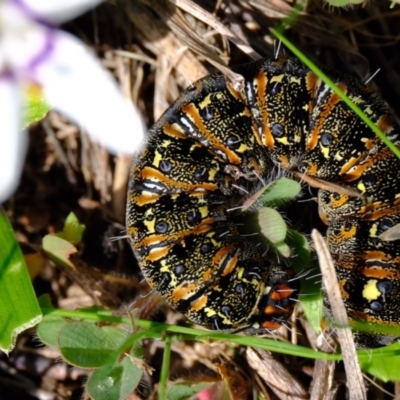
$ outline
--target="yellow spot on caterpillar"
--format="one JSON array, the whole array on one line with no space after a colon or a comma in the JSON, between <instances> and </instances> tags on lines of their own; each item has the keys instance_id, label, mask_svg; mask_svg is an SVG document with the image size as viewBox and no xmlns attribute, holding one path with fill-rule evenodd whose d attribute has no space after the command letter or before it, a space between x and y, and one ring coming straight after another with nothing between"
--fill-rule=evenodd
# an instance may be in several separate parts
<instances>
[{"instance_id":1,"label":"yellow spot on caterpillar","mask_svg":"<svg viewBox=\"0 0 400 400\"><path fill-rule=\"evenodd\" d=\"M365 111L363 112L370 115L374 113L373 112L370 107L368 107L362 111Z\"/></svg>"},{"instance_id":2,"label":"yellow spot on caterpillar","mask_svg":"<svg viewBox=\"0 0 400 400\"><path fill-rule=\"evenodd\" d=\"M365 193L366 189L364 183L360 182L359 182L357 186L357 188L361 193Z\"/></svg>"},{"instance_id":3,"label":"yellow spot on caterpillar","mask_svg":"<svg viewBox=\"0 0 400 400\"><path fill-rule=\"evenodd\" d=\"M275 140L280 143L284 145L289 145L289 144L288 140L286 136L285 136L281 138L276 138Z\"/></svg>"},{"instance_id":4,"label":"yellow spot on caterpillar","mask_svg":"<svg viewBox=\"0 0 400 400\"><path fill-rule=\"evenodd\" d=\"M210 94L204 98L204 100L199 103L200 108L203 109L208 106L208 105L212 103L211 98L211 94Z\"/></svg>"},{"instance_id":5,"label":"yellow spot on caterpillar","mask_svg":"<svg viewBox=\"0 0 400 400\"><path fill-rule=\"evenodd\" d=\"M211 317L215 315L216 315L216 311L215 310L208 307L206 308L205 309L205 310L207 317Z\"/></svg>"},{"instance_id":6,"label":"yellow spot on caterpillar","mask_svg":"<svg viewBox=\"0 0 400 400\"><path fill-rule=\"evenodd\" d=\"M376 223L372 225L369 231L369 236L372 237L376 237L377 235L377 230L378 228Z\"/></svg>"},{"instance_id":7,"label":"yellow spot on caterpillar","mask_svg":"<svg viewBox=\"0 0 400 400\"><path fill-rule=\"evenodd\" d=\"M329 154L330 152L329 147L327 147L320 145L321 151L321 152L323 155L325 159L328 159L329 158Z\"/></svg>"},{"instance_id":8,"label":"yellow spot on caterpillar","mask_svg":"<svg viewBox=\"0 0 400 400\"><path fill-rule=\"evenodd\" d=\"M153 217L151 220L145 219L144 224L146 227L149 233L154 233L155 231L155 220L153 214L148 214Z\"/></svg>"},{"instance_id":9,"label":"yellow spot on caterpillar","mask_svg":"<svg viewBox=\"0 0 400 400\"><path fill-rule=\"evenodd\" d=\"M342 161L343 160L343 156L339 153L341 152L337 152L334 156L334 159L338 161Z\"/></svg>"},{"instance_id":10,"label":"yellow spot on caterpillar","mask_svg":"<svg viewBox=\"0 0 400 400\"><path fill-rule=\"evenodd\" d=\"M377 288L377 283L378 281L374 279L369 279L371 280L368 280L364 287L362 294L363 298L364 298L369 301L376 300L381 294L379 290Z\"/></svg>"},{"instance_id":11,"label":"yellow spot on caterpillar","mask_svg":"<svg viewBox=\"0 0 400 400\"><path fill-rule=\"evenodd\" d=\"M285 76L285 74L280 74L282 75L277 75L273 77L270 79L270 83L277 82L281 82Z\"/></svg>"},{"instance_id":12,"label":"yellow spot on caterpillar","mask_svg":"<svg viewBox=\"0 0 400 400\"><path fill-rule=\"evenodd\" d=\"M206 218L209 214L208 206L206 205L204 206L199 208L199 212L201 213L202 219Z\"/></svg>"},{"instance_id":13,"label":"yellow spot on caterpillar","mask_svg":"<svg viewBox=\"0 0 400 400\"><path fill-rule=\"evenodd\" d=\"M300 78L296 78L295 76L291 76L290 78L290 82L293 83L295 83L300 85L301 83L301 82Z\"/></svg>"},{"instance_id":14,"label":"yellow spot on caterpillar","mask_svg":"<svg viewBox=\"0 0 400 400\"><path fill-rule=\"evenodd\" d=\"M155 155L153 161L153 165L157 167L159 167L159 165L162 160L162 155L157 151L156 150ZM163 147L168 147L168 145L166 144L164 145L167 141L163 142Z\"/></svg>"}]
</instances>

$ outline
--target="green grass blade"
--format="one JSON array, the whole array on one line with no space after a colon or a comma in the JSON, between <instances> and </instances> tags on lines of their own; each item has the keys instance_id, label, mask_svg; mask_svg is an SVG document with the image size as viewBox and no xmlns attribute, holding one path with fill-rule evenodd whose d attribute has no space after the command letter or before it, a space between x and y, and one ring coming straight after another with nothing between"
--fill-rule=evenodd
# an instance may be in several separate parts
<instances>
[{"instance_id":1,"label":"green grass blade","mask_svg":"<svg viewBox=\"0 0 400 400\"><path fill-rule=\"evenodd\" d=\"M163 359L160 377L159 391L159 395L158 396L159 400L162 400L166 398L166 394L167 384L169 374L170 366L171 350L172 338L171 336L167 336L165 340L164 347Z\"/></svg>"},{"instance_id":2,"label":"green grass blade","mask_svg":"<svg viewBox=\"0 0 400 400\"><path fill-rule=\"evenodd\" d=\"M13 349L17 335L21 332L37 324L41 320L42 315L31 281L24 259L14 234L12 227L3 211L0 207L0 241L1 245L0 260L0 350L9 353Z\"/></svg>"}]
</instances>

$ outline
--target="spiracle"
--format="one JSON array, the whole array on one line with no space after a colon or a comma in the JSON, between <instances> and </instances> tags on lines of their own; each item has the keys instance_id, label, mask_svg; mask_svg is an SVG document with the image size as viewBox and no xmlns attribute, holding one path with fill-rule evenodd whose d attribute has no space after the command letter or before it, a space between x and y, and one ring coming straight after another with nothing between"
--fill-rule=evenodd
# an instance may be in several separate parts
<instances>
[{"instance_id":1,"label":"spiracle","mask_svg":"<svg viewBox=\"0 0 400 400\"><path fill-rule=\"evenodd\" d=\"M400 161L331 89L296 58L260 59L233 69L244 78L244 90L235 89L222 74L208 75L184 91L150 130L147 145L133 162L128 190L127 227L132 247L148 283L173 307L198 324L217 330L272 330L279 327L291 314L299 290L292 270L264 255L266 249L242 235L229 208L233 199L244 195L236 189L242 185L255 186L269 174L275 164L293 174L300 174L332 184L333 189L319 189L319 214L328 225L327 242L334 261L339 283L349 318L386 325L400 325L397 302L400 298L400 243L397 239L389 241L382 239L379 235L400 222L400 182L398 175ZM326 67L324 71L399 148L400 142L399 128L384 102L369 88L354 78ZM379 347L396 339L377 332L355 332L357 347ZM334 188L348 187L360 195L354 196Z\"/></svg>"}]
</instances>

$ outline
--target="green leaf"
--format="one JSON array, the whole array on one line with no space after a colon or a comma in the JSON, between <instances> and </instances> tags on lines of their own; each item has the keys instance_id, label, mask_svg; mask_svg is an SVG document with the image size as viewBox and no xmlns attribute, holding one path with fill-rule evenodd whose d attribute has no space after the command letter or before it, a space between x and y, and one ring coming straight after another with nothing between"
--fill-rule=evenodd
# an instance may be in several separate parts
<instances>
[{"instance_id":1,"label":"green leaf","mask_svg":"<svg viewBox=\"0 0 400 400\"><path fill-rule=\"evenodd\" d=\"M66 268L75 268L74 264L70 260L71 255L77 252L75 245L81 241L85 226L79 223L79 221L73 213L70 213L66 219L63 231L58 233L55 235L47 235L43 238L42 245L44 251L49 258L57 264Z\"/></svg>"},{"instance_id":2,"label":"green leaf","mask_svg":"<svg viewBox=\"0 0 400 400\"><path fill-rule=\"evenodd\" d=\"M55 315L50 314L44 316L42 320L39 324L36 332L40 340L46 345L54 347L58 347L59 334L61 330L64 326L68 324L68 322L65 318Z\"/></svg>"},{"instance_id":3,"label":"green leaf","mask_svg":"<svg viewBox=\"0 0 400 400\"><path fill-rule=\"evenodd\" d=\"M173 385L170 389L167 394L167 400L184 400L189 398L213 386L215 383L194 383L186 382L184 383L178 383Z\"/></svg>"},{"instance_id":4,"label":"green leaf","mask_svg":"<svg viewBox=\"0 0 400 400\"><path fill-rule=\"evenodd\" d=\"M286 258L290 256L290 248L284 241L286 237L287 231L287 226L285 222L279 212L271 208L264 207L258 211L258 219L261 231L266 238L270 243L272 247Z\"/></svg>"},{"instance_id":5,"label":"green leaf","mask_svg":"<svg viewBox=\"0 0 400 400\"><path fill-rule=\"evenodd\" d=\"M93 373L89 378L86 387L89 395L96 400L123 400L130 395L140 382L143 374L143 370L137 366L131 358L127 356L120 362L111 365L107 365L93 372Z\"/></svg>"},{"instance_id":6,"label":"green leaf","mask_svg":"<svg viewBox=\"0 0 400 400\"><path fill-rule=\"evenodd\" d=\"M144 357L144 350L142 346L137 346L139 345L132 347L131 351L131 355L136 358L140 359Z\"/></svg>"},{"instance_id":7,"label":"green leaf","mask_svg":"<svg viewBox=\"0 0 400 400\"><path fill-rule=\"evenodd\" d=\"M295 252L290 264L299 276L301 289L299 297L304 313L315 332L319 334L321 331L321 320L323 316L323 300L321 274L318 262L315 256L310 257L309 246L305 238L297 232L291 230L287 240L295 248ZM291 240L298 241L296 240L304 241L304 248L301 250L301 246L295 245Z\"/></svg>"},{"instance_id":8,"label":"green leaf","mask_svg":"<svg viewBox=\"0 0 400 400\"><path fill-rule=\"evenodd\" d=\"M114 326L103 326L101 328L113 342L114 343L115 343L117 349L124 342L128 335L128 333L118 327Z\"/></svg>"},{"instance_id":9,"label":"green leaf","mask_svg":"<svg viewBox=\"0 0 400 400\"><path fill-rule=\"evenodd\" d=\"M321 320L323 312L323 301L321 287L321 279L319 266L315 258L310 260L310 249L309 244L306 238L298 232L291 229L289 229L286 241L292 250L292 256L290 260L290 264L297 274L300 281L300 287L301 289L299 297L303 310L309 322L312 326L316 333L320 333Z\"/></svg>"},{"instance_id":10,"label":"green leaf","mask_svg":"<svg viewBox=\"0 0 400 400\"><path fill-rule=\"evenodd\" d=\"M385 382L392 381L400 381L400 371L399 367L400 363L400 343L397 343L390 346L384 347L385 351L392 350L397 350L398 355L392 356L385 356L383 349L377 349L370 353L370 357L364 359L360 359L360 366L362 370L371 374Z\"/></svg>"},{"instance_id":11,"label":"green leaf","mask_svg":"<svg viewBox=\"0 0 400 400\"><path fill-rule=\"evenodd\" d=\"M56 236L61 238L75 245L79 244L82 238L83 233L85 229L85 225L81 224L73 212L71 212L68 216L65 221L64 227L62 232L57 233Z\"/></svg>"},{"instance_id":12,"label":"green leaf","mask_svg":"<svg viewBox=\"0 0 400 400\"><path fill-rule=\"evenodd\" d=\"M15 237L12 227L3 211L0 207L0 241L1 245L0 258L0 324L0 350L7 353L11 351L15 345L16 338L19 333L35 325L42 319L42 315L30 278L24 259Z\"/></svg>"},{"instance_id":13,"label":"green leaf","mask_svg":"<svg viewBox=\"0 0 400 400\"><path fill-rule=\"evenodd\" d=\"M40 296L38 300L39 304L40 307L43 308L52 309L54 310L51 299L49 294L45 294L41 296Z\"/></svg>"},{"instance_id":14,"label":"green leaf","mask_svg":"<svg viewBox=\"0 0 400 400\"><path fill-rule=\"evenodd\" d=\"M316 286L311 293L307 293L307 290L302 287L301 292L299 299L301 303L303 311L308 321L314 330L317 334L321 333L321 322L323 315L323 298L321 290L321 285Z\"/></svg>"},{"instance_id":15,"label":"green leaf","mask_svg":"<svg viewBox=\"0 0 400 400\"><path fill-rule=\"evenodd\" d=\"M301 186L298 182L288 178L282 177L268 186L265 191L261 196L260 199L263 204L269 207L278 207L296 198L299 194L301 190Z\"/></svg>"},{"instance_id":16,"label":"green leaf","mask_svg":"<svg viewBox=\"0 0 400 400\"><path fill-rule=\"evenodd\" d=\"M59 333L58 345L62 355L66 360L73 365L85 368L95 368L113 364L116 360L118 356L117 349L121 343L122 336L114 331L118 328L110 329L110 327L104 329L92 323L83 321L81 322L72 322L63 327Z\"/></svg>"},{"instance_id":17,"label":"green leaf","mask_svg":"<svg viewBox=\"0 0 400 400\"><path fill-rule=\"evenodd\" d=\"M42 119L46 116L51 107L43 100L41 88L35 85L29 85L24 92L25 107L22 128L26 129L29 125Z\"/></svg>"},{"instance_id":18,"label":"green leaf","mask_svg":"<svg viewBox=\"0 0 400 400\"><path fill-rule=\"evenodd\" d=\"M286 243L282 242L274 244L273 245L274 249L285 258L289 258L291 254L291 252L290 248Z\"/></svg>"},{"instance_id":19,"label":"green leaf","mask_svg":"<svg viewBox=\"0 0 400 400\"><path fill-rule=\"evenodd\" d=\"M292 248L292 256L290 260L290 264L294 270L298 273L302 272L310 267L310 248L309 243L305 236L296 231L292 229L288 228L288 233L285 240L288 245Z\"/></svg>"},{"instance_id":20,"label":"green leaf","mask_svg":"<svg viewBox=\"0 0 400 400\"><path fill-rule=\"evenodd\" d=\"M281 206L295 198L301 192L301 187L299 182L283 177L269 183L256 192L250 195L243 204L241 208L242 212L253 208L258 209L260 205L273 208Z\"/></svg>"},{"instance_id":21,"label":"green leaf","mask_svg":"<svg viewBox=\"0 0 400 400\"><path fill-rule=\"evenodd\" d=\"M265 208L260 209L258 218L262 233L264 234L271 243L277 243L281 242L286 238L287 230L287 226L285 222L279 212L271 208L263 207Z\"/></svg>"},{"instance_id":22,"label":"green leaf","mask_svg":"<svg viewBox=\"0 0 400 400\"><path fill-rule=\"evenodd\" d=\"M57 264L66 268L70 268L75 269L74 264L70 260L71 255L77 252L77 248L68 241L56 236L52 235L46 235L43 239L42 243L43 249L47 256L53 261Z\"/></svg>"}]
</instances>

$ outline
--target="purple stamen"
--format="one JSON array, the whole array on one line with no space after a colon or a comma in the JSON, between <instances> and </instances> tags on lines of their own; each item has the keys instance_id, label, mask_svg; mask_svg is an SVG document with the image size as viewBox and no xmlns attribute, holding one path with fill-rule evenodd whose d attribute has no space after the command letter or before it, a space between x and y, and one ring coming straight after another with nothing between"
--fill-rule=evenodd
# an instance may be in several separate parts
<instances>
[{"instance_id":1,"label":"purple stamen","mask_svg":"<svg viewBox=\"0 0 400 400\"><path fill-rule=\"evenodd\" d=\"M1 71L0 72L0 80L9 80L11 81L15 79L15 74L14 76L13 71L7 68L5 70Z\"/></svg>"},{"instance_id":2,"label":"purple stamen","mask_svg":"<svg viewBox=\"0 0 400 400\"><path fill-rule=\"evenodd\" d=\"M54 51L55 43L54 37L55 33L55 29L50 28L46 30L45 39L44 43L42 47L36 54L28 64L28 68L29 70L33 70L48 59L49 59L51 53Z\"/></svg>"},{"instance_id":3,"label":"purple stamen","mask_svg":"<svg viewBox=\"0 0 400 400\"><path fill-rule=\"evenodd\" d=\"M24 1L25 0L9 0L11 4L13 4L18 8L25 14L26 14L29 19L36 21L36 22L48 27L52 27L55 25L51 23L51 22L44 19L28 6Z\"/></svg>"}]
</instances>

